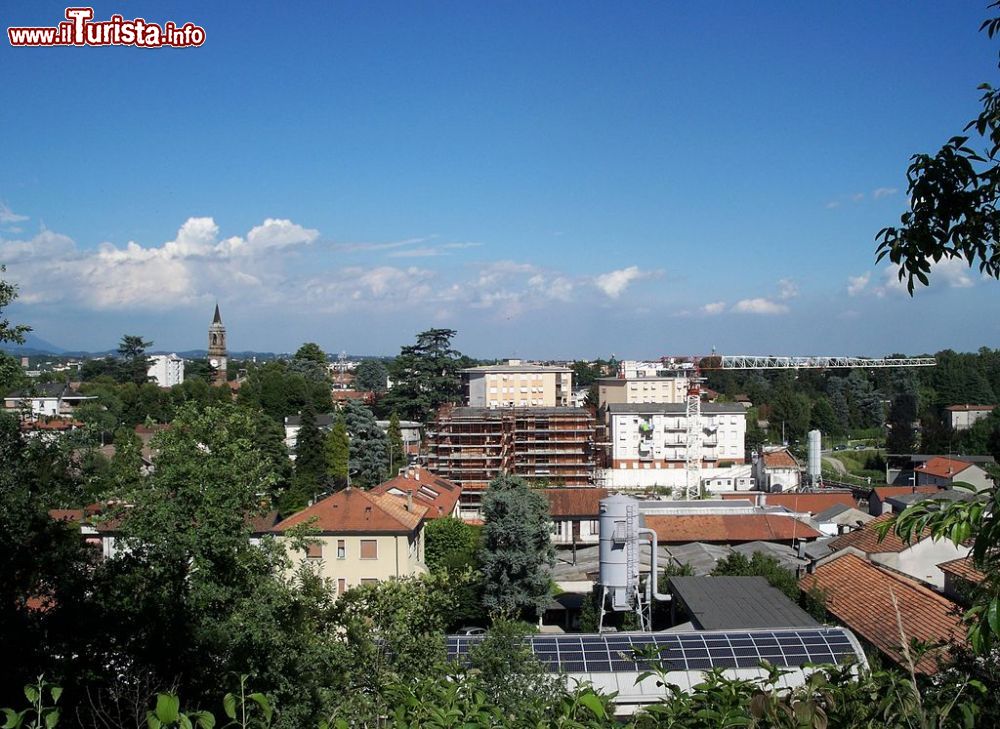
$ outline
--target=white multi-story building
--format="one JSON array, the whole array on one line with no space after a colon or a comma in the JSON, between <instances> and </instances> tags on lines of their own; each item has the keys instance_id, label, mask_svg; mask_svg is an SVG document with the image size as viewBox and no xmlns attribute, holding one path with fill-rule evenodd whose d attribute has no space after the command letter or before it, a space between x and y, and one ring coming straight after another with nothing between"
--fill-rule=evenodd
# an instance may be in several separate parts
<instances>
[{"instance_id":1,"label":"white multi-story building","mask_svg":"<svg viewBox=\"0 0 1000 729\"><path fill-rule=\"evenodd\" d=\"M150 358L150 365L147 373L148 377L154 379L159 387L167 388L184 383L184 360L176 354L168 355L155 355Z\"/></svg>"},{"instance_id":2,"label":"white multi-story building","mask_svg":"<svg viewBox=\"0 0 1000 729\"><path fill-rule=\"evenodd\" d=\"M604 473L604 485L615 488L642 488L656 486L674 488L683 487L687 480L686 466L688 421L683 403L608 403L605 414L609 443L607 467ZM702 461L701 466L701 485L706 491L747 490L753 487L751 468L745 461L746 411L737 403L703 403L701 418Z\"/></svg>"},{"instance_id":3,"label":"white multi-story building","mask_svg":"<svg viewBox=\"0 0 1000 729\"><path fill-rule=\"evenodd\" d=\"M462 370L467 403L471 407L497 408L502 407L560 407L573 405L572 371L569 367L526 364L519 360L509 360L506 364L475 367Z\"/></svg>"}]
</instances>

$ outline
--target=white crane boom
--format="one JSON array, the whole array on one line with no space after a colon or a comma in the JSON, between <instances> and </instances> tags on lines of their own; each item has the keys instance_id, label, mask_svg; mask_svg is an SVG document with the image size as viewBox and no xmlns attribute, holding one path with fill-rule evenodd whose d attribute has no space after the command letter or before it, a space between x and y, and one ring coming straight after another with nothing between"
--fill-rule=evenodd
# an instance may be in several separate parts
<instances>
[{"instance_id":1,"label":"white crane boom","mask_svg":"<svg viewBox=\"0 0 1000 729\"><path fill-rule=\"evenodd\" d=\"M919 367L937 365L934 357L873 358L840 356L763 356L723 355L701 361L701 369L706 370L729 369L805 369ZM711 360L718 360L718 365Z\"/></svg>"}]
</instances>

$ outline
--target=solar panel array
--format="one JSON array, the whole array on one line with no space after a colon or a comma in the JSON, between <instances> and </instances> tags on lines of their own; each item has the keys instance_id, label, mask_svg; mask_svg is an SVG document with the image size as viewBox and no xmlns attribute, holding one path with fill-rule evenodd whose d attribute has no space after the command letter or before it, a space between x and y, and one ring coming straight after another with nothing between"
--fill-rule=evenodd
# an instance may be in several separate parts
<instances>
[{"instance_id":1,"label":"solar panel array","mask_svg":"<svg viewBox=\"0 0 1000 729\"><path fill-rule=\"evenodd\" d=\"M807 663L822 664L840 664L859 661L857 651L848 634L840 628L820 628L816 629L679 633L631 633L540 635L527 637L534 655L550 670L571 673L635 672L650 670L657 661L667 671L692 671L716 668L757 668L763 660L779 667L799 667ZM448 658L463 661L470 648L483 639L478 636L448 636Z\"/></svg>"}]
</instances>

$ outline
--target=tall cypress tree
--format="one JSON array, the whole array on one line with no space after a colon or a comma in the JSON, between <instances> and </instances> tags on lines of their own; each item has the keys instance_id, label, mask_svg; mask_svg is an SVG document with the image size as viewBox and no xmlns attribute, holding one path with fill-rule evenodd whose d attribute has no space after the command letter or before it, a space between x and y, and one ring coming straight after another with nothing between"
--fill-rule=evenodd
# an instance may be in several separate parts
<instances>
[{"instance_id":1,"label":"tall cypress tree","mask_svg":"<svg viewBox=\"0 0 1000 729\"><path fill-rule=\"evenodd\" d=\"M295 470L292 486L285 492L280 502L281 512L287 513L301 509L308 504L309 500L325 493L327 489L327 464L324 435L317 426L315 412L311 406L307 406L302 412L295 448L296 457Z\"/></svg>"},{"instance_id":2,"label":"tall cypress tree","mask_svg":"<svg viewBox=\"0 0 1000 729\"><path fill-rule=\"evenodd\" d=\"M340 490L348 484L350 443L344 415L339 413L331 430L327 437L325 443L328 476L333 480L334 487Z\"/></svg>"}]
</instances>

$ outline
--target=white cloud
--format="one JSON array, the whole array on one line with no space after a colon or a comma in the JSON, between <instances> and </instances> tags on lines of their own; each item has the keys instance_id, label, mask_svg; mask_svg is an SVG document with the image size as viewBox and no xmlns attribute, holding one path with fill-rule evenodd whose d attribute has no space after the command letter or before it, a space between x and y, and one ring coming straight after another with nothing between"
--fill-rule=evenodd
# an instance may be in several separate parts
<instances>
[{"instance_id":1,"label":"white cloud","mask_svg":"<svg viewBox=\"0 0 1000 729\"><path fill-rule=\"evenodd\" d=\"M866 272L858 276L852 276L848 278L848 284L847 291L849 296L856 296L864 292L868 285L871 277L871 272Z\"/></svg>"},{"instance_id":2,"label":"white cloud","mask_svg":"<svg viewBox=\"0 0 1000 729\"><path fill-rule=\"evenodd\" d=\"M701 312L707 315L717 315L724 312L726 307L726 302L722 301L718 301L707 304L701 307Z\"/></svg>"},{"instance_id":3,"label":"white cloud","mask_svg":"<svg viewBox=\"0 0 1000 729\"><path fill-rule=\"evenodd\" d=\"M14 213L5 203L0 202L0 224L7 225L26 221L30 218L27 216Z\"/></svg>"},{"instance_id":4,"label":"white cloud","mask_svg":"<svg viewBox=\"0 0 1000 729\"><path fill-rule=\"evenodd\" d=\"M634 281L661 275L661 271L643 271L637 266L633 265L626 268L612 271L594 277L594 284L607 296L612 299L618 299Z\"/></svg>"},{"instance_id":5,"label":"white cloud","mask_svg":"<svg viewBox=\"0 0 1000 729\"><path fill-rule=\"evenodd\" d=\"M732 311L742 313L766 315L786 314L789 310L787 306L765 298L753 298L739 301L733 306Z\"/></svg>"},{"instance_id":6,"label":"white cloud","mask_svg":"<svg viewBox=\"0 0 1000 729\"><path fill-rule=\"evenodd\" d=\"M932 289L948 288L953 289L962 289L974 287L976 283L972 270L964 259L959 258L941 259L932 265L928 274L929 286L925 287L915 280L914 289L915 293L925 288ZM882 284L872 289L875 295L880 298L893 294L908 296L906 277L900 280L897 266L892 265L885 268L882 273Z\"/></svg>"},{"instance_id":7,"label":"white cloud","mask_svg":"<svg viewBox=\"0 0 1000 729\"><path fill-rule=\"evenodd\" d=\"M880 187L875 189L872 193L872 197L877 200L893 195L898 191L897 188Z\"/></svg>"},{"instance_id":8,"label":"white cloud","mask_svg":"<svg viewBox=\"0 0 1000 729\"><path fill-rule=\"evenodd\" d=\"M833 209L837 208L841 205L840 201L834 200L826 202L825 207L827 209Z\"/></svg>"},{"instance_id":9,"label":"white cloud","mask_svg":"<svg viewBox=\"0 0 1000 729\"><path fill-rule=\"evenodd\" d=\"M797 297L799 293L798 285L791 279L783 278L778 281L778 295L781 300L788 300Z\"/></svg>"}]
</instances>

